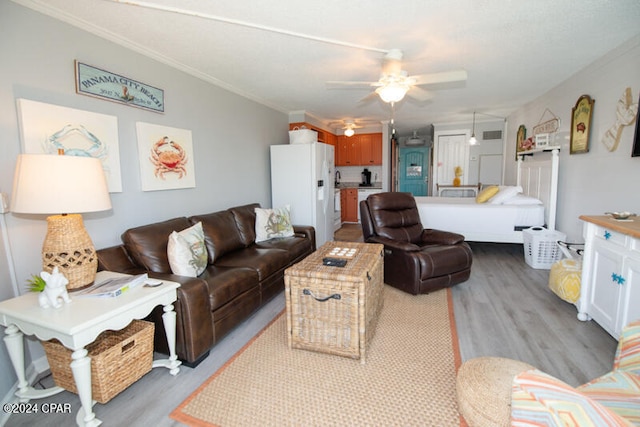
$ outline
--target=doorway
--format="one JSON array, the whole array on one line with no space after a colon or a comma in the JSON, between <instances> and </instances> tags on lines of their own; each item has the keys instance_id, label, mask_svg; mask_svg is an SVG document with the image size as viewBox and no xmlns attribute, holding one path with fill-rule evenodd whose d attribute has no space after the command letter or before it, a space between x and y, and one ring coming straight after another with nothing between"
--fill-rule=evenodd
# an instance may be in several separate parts
<instances>
[{"instance_id":1,"label":"doorway","mask_svg":"<svg viewBox=\"0 0 640 427\"><path fill-rule=\"evenodd\" d=\"M452 131L436 133L434 148L434 181L431 186L434 193L437 184L446 185L451 185L455 176L455 171L456 167L462 168L461 184L465 186L468 182L469 166L469 132L465 130L463 131Z\"/></svg>"},{"instance_id":2,"label":"doorway","mask_svg":"<svg viewBox=\"0 0 640 427\"><path fill-rule=\"evenodd\" d=\"M430 148L425 146L423 147L400 147L398 158L398 191L403 192L409 192L416 196L428 196L428 185L430 154Z\"/></svg>"}]
</instances>

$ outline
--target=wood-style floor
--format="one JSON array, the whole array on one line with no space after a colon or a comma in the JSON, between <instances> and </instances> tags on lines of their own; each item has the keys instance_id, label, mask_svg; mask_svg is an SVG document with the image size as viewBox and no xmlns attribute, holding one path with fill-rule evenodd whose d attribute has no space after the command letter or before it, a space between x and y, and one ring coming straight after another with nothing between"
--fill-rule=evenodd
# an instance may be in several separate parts
<instances>
[{"instance_id":1,"label":"wood-style floor","mask_svg":"<svg viewBox=\"0 0 640 427\"><path fill-rule=\"evenodd\" d=\"M575 307L557 298L547 287L548 271L531 269L524 261L522 245L504 244L472 243L474 258L470 280L452 288L456 324L461 354L463 361L477 356L500 356L522 360L575 386L610 371L617 342L594 322L581 322L577 320ZM105 405L95 404L94 411L106 426L180 426L167 415L241 348L272 319L284 309L284 295L280 294L213 348L210 355L195 369L185 368L174 378L165 369L155 369ZM32 403L70 403L74 414L48 414L12 415L5 426L52 426L73 425L75 414L80 406L78 396L64 392ZM335 240L363 241L359 225L347 225L336 233ZM41 381L46 387L52 382L48 376Z\"/></svg>"}]
</instances>

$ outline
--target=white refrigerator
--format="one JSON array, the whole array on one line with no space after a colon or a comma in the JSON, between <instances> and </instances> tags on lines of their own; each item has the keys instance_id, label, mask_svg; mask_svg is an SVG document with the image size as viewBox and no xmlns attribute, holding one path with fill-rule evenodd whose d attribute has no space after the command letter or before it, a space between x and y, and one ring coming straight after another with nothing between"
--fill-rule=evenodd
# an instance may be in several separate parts
<instances>
[{"instance_id":1,"label":"white refrigerator","mask_svg":"<svg viewBox=\"0 0 640 427\"><path fill-rule=\"evenodd\" d=\"M292 223L296 225L310 225L315 227L317 248L321 246L326 242L333 240L334 223L334 146L322 143L304 144L276 145L270 146L271 162L271 173L272 207L277 208L290 204Z\"/></svg>"}]
</instances>

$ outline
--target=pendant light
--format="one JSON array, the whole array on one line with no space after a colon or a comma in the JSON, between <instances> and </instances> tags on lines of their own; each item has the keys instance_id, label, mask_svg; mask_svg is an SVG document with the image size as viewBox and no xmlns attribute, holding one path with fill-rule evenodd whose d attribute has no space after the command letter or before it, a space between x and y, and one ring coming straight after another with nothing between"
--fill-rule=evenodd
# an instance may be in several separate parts
<instances>
[{"instance_id":1,"label":"pendant light","mask_svg":"<svg viewBox=\"0 0 640 427\"><path fill-rule=\"evenodd\" d=\"M477 144L477 140L475 136L475 110L473 114L473 119L472 134L470 139L469 140L469 144L471 145L475 145Z\"/></svg>"}]
</instances>

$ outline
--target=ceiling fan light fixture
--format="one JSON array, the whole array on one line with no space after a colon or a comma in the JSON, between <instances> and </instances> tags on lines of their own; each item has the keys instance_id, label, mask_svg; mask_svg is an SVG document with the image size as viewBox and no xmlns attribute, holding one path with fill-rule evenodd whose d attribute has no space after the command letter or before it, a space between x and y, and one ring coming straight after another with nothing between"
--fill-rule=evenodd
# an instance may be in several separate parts
<instances>
[{"instance_id":1,"label":"ceiling fan light fixture","mask_svg":"<svg viewBox=\"0 0 640 427\"><path fill-rule=\"evenodd\" d=\"M355 134L355 130L352 128L348 128L344 130L344 134L346 137L350 137L354 135Z\"/></svg>"},{"instance_id":2,"label":"ceiling fan light fixture","mask_svg":"<svg viewBox=\"0 0 640 427\"><path fill-rule=\"evenodd\" d=\"M393 103L398 102L403 99L405 95L409 89L409 86L401 83L392 82L384 86L380 87L375 91L385 103Z\"/></svg>"}]
</instances>

